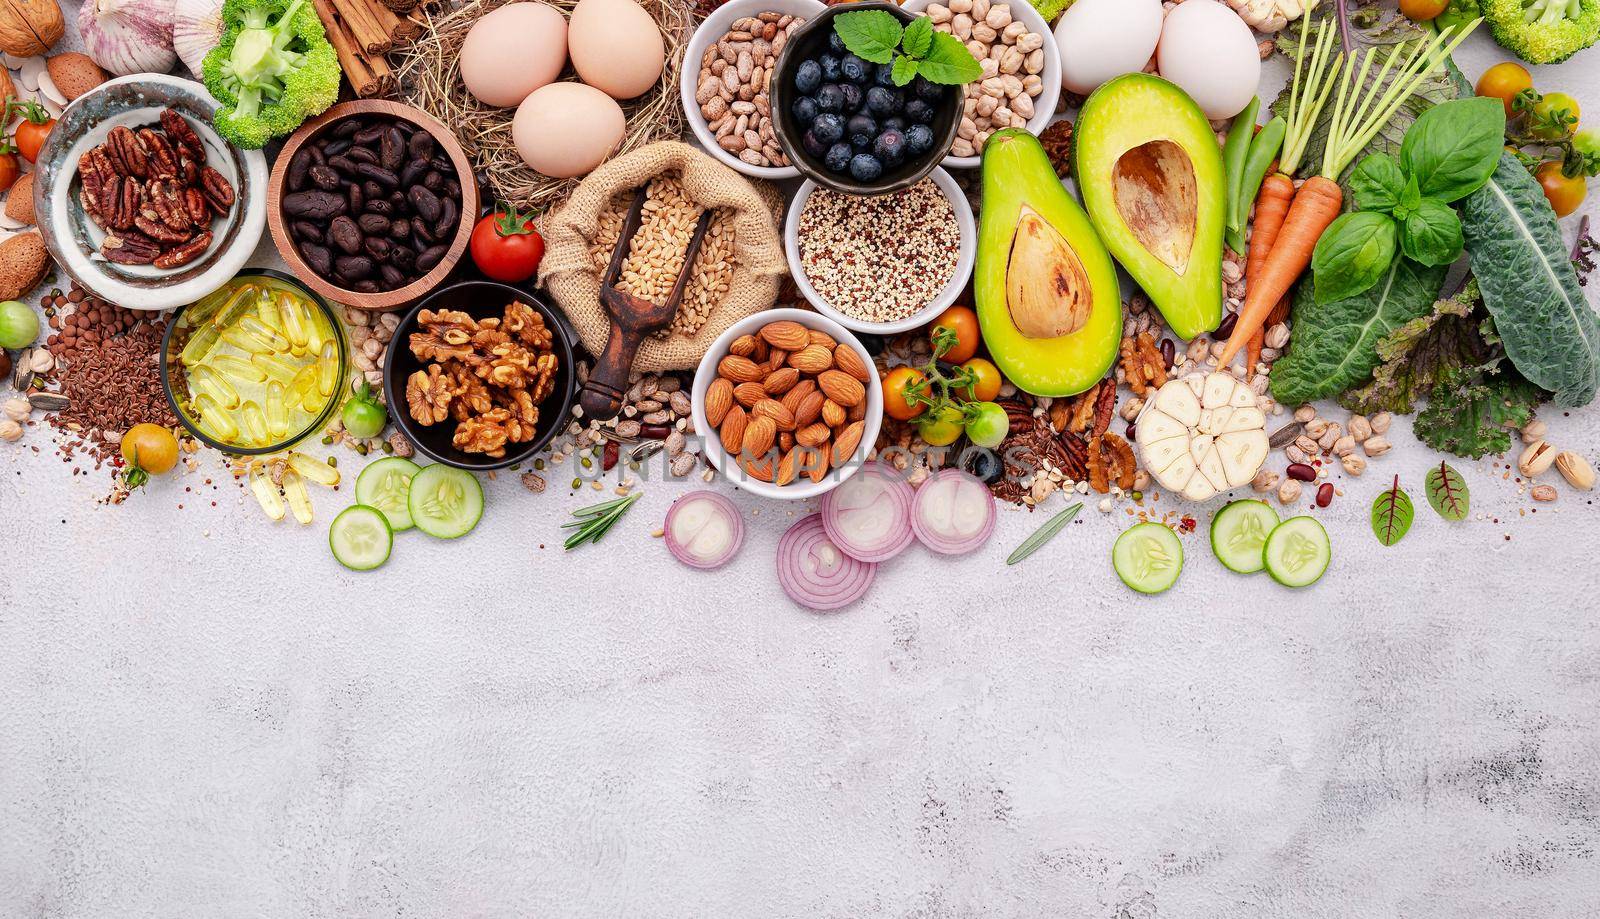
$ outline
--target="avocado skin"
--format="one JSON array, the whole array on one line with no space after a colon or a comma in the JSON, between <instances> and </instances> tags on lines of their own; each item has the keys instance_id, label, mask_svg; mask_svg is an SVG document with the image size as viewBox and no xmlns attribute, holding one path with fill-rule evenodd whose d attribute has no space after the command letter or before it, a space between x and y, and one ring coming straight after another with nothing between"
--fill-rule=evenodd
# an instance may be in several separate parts
<instances>
[{"instance_id":1,"label":"avocado skin","mask_svg":"<svg viewBox=\"0 0 1600 919\"><path fill-rule=\"evenodd\" d=\"M1056 175L1038 138L1022 129L1006 129L991 135L982 153L983 202L974 275L974 295L983 338L996 365L1015 386L1034 395L1060 397L1080 394L1105 377L1117 357L1123 322L1121 298L1115 266L1084 211ZM1020 333L1012 319L1007 298L1007 268L1016 226L1024 204L1033 209L1066 239L1081 263L1093 296L1088 319L1078 331L1057 338L1029 339Z\"/></svg>"},{"instance_id":2,"label":"avocado skin","mask_svg":"<svg viewBox=\"0 0 1600 919\"><path fill-rule=\"evenodd\" d=\"M1076 128L1075 175L1089 216L1105 245L1161 313L1174 333L1186 340L1214 330L1221 323L1224 294L1221 276L1227 181L1219 145L1202 111L1181 88L1155 75L1128 74L1107 82L1093 93L1082 108ZM1175 144L1187 154L1194 173L1196 196L1193 243L1188 253L1187 267L1181 275L1149 250L1130 227L1117 206L1113 176L1119 160L1129 151L1149 142L1165 140Z\"/></svg>"}]
</instances>

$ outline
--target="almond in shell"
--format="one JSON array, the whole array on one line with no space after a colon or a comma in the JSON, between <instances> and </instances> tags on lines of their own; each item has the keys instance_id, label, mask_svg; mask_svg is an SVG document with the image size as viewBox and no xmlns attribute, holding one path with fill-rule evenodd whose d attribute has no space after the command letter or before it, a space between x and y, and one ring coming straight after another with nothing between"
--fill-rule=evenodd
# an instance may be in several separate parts
<instances>
[{"instance_id":1,"label":"almond in shell","mask_svg":"<svg viewBox=\"0 0 1600 919\"><path fill-rule=\"evenodd\" d=\"M845 407L851 407L861 402L865 396L865 390L861 381L839 370L825 370L818 375L818 385L829 399Z\"/></svg>"},{"instance_id":2,"label":"almond in shell","mask_svg":"<svg viewBox=\"0 0 1600 919\"><path fill-rule=\"evenodd\" d=\"M779 320L763 326L759 333L760 337L767 341L772 347L788 351L795 351L806 347L810 342L810 331L800 323L789 320Z\"/></svg>"},{"instance_id":3,"label":"almond in shell","mask_svg":"<svg viewBox=\"0 0 1600 919\"><path fill-rule=\"evenodd\" d=\"M758 383L764 378L765 374L755 361L746 357L731 354L722 358L718 365L718 374L736 383L753 382Z\"/></svg>"},{"instance_id":4,"label":"almond in shell","mask_svg":"<svg viewBox=\"0 0 1600 919\"><path fill-rule=\"evenodd\" d=\"M34 173L30 172L21 176L15 181L5 202L4 211L7 217L20 223L31 225L36 222L33 200Z\"/></svg>"},{"instance_id":5,"label":"almond in shell","mask_svg":"<svg viewBox=\"0 0 1600 919\"><path fill-rule=\"evenodd\" d=\"M727 411L719 430L719 437L723 448L727 453L737 456L741 451L748 422L748 416L744 409L738 406L733 406Z\"/></svg>"},{"instance_id":6,"label":"almond in shell","mask_svg":"<svg viewBox=\"0 0 1600 919\"><path fill-rule=\"evenodd\" d=\"M713 428L719 427L733 404L734 388L732 383L724 378L719 377L708 387L705 398L705 412L707 420Z\"/></svg>"},{"instance_id":7,"label":"almond in shell","mask_svg":"<svg viewBox=\"0 0 1600 919\"><path fill-rule=\"evenodd\" d=\"M50 259L39 232L25 232L0 242L0 300L16 300L31 292L43 279L50 269Z\"/></svg>"},{"instance_id":8,"label":"almond in shell","mask_svg":"<svg viewBox=\"0 0 1600 919\"><path fill-rule=\"evenodd\" d=\"M859 381L863 383L870 381L871 377L870 371L858 353L849 344L840 344L832 352L834 365L840 370Z\"/></svg>"},{"instance_id":9,"label":"almond in shell","mask_svg":"<svg viewBox=\"0 0 1600 919\"><path fill-rule=\"evenodd\" d=\"M49 57L46 61L47 71L55 85L70 102L107 81L111 77L87 55L80 52L66 52Z\"/></svg>"},{"instance_id":10,"label":"almond in shell","mask_svg":"<svg viewBox=\"0 0 1600 919\"><path fill-rule=\"evenodd\" d=\"M842 430L834 441L832 456L833 466L842 466L851 460L860 444L864 431L864 421L857 421L849 425Z\"/></svg>"},{"instance_id":11,"label":"almond in shell","mask_svg":"<svg viewBox=\"0 0 1600 919\"><path fill-rule=\"evenodd\" d=\"M790 355L788 360L791 367L802 373L816 375L828 370L833 366L833 352L822 345L807 345L806 347Z\"/></svg>"}]
</instances>

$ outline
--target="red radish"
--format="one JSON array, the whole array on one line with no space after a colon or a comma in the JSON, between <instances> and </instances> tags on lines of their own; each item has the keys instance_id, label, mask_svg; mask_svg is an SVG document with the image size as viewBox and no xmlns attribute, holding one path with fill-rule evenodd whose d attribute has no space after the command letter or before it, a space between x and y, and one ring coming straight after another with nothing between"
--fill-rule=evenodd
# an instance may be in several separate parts
<instances>
[{"instance_id":1,"label":"red radish","mask_svg":"<svg viewBox=\"0 0 1600 919\"><path fill-rule=\"evenodd\" d=\"M859 561L877 563L891 559L906 549L913 540L910 517L913 491L897 471L876 462L866 464L851 478L826 495L821 502L822 519L829 539L846 554Z\"/></svg>"},{"instance_id":2,"label":"red radish","mask_svg":"<svg viewBox=\"0 0 1600 919\"><path fill-rule=\"evenodd\" d=\"M992 532L996 517L993 497L988 487L979 479L961 470L952 468L944 470L923 483L917 491L912 513L911 525L917 539L934 552L949 555L958 555L970 552L985 544Z\"/></svg>"},{"instance_id":3,"label":"red radish","mask_svg":"<svg viewBox=\"0 0 1600 919\"><path fill-rule=\"evenodd\" d=\"M718 568L730 561L742 545L744 534L742 518L734 505L727 497L709 490L697 490L679 497L670 508L663 527L663 535L670 553L679 561L692 568L707 570Z\"/></svg>"},{"instance_id":4,"label":"red radish","mask_svg":"<svg viewBox=\"0 0 1600 919\"><path fill-rule=\"evenodd\" d=\"M804 518L793 525L780 539L777 554L777 571L779 582L786 594L796 603L816 611L831 611L851 604L865 594L875 577L876 565L854 559L842 552L828 539L820 512Z\"/></svg>"}]
</instances>

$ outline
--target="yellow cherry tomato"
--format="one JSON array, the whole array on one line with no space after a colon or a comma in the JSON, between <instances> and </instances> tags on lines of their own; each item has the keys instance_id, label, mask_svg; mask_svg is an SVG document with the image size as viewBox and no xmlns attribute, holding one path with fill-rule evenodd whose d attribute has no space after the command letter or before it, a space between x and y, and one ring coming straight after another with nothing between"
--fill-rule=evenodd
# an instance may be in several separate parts
<instances>
[{"instance_id":1,"label":"yellow cherry tomato","mask_svg":"<svg viewBox=\"0 0 1600 919\"><path fill-rule=\"evenodd\" d=\"M141 423L133 426L125 433L121 441L121 453L130 466L137 466L152 474L163 474L174 468L177 461L178 445L170 430L155 424Z\"/></svg>"},{"instance_id":2,"label":"yellow cherry tomato","mask_svg":"<svg viewBox=\"0 0 1600 919\"><path fill-rule=\"evenodd\" d=\"M1532 134L1545 140L1556 141L1569 137L1574 133L1581 118L1581 108L1576 99L1566 93L1554 92L1545 95L1533 106L1530 115L1533 121Z\"/></svg>"},{"instance_id":3,"label":"yellow cherry tomato","mask_svg":"<svg viewBox=\"0 0 1600 919\"><path fill-rule=\"evenodd\" d=\"M976 378L972 387L962 389L958 394L967 401L991 402L998 396L1003 379L997 367L990 361L980 358L973 358L963 363L963 368L971 372Z\"/></svg>"},{"instance_id":4,"label":"yellow cherry tomato","mask_svg":"<svg viewBox=\"0 0 1600 919\"><path fill-rule=\"evenodd\" d=\"M946 446L953 443L961 437L964 431L964 419L961 410L949 403L945 403L936 414L919 422L919 433L923 440L931 446Z\"/></svg>"},{"instance_id":5,"label":"yellow cherry tomato","mask_svg":"<svg viewBox=\"0 0 1600 919\"><path fill-rule=\"evenodd\" d=\"M1562 165L1558 160L1542 163L1536 173L1536 177L1557 217L1565 217L1577 210L1586 197L1586 179L1582 176L1568 177L1562 173Z\"/></svg>"},{"instance_id":6,"label":"yellow cherry tomato","mask_svg":"<svg viewBox=\"0 0 1600 919\"><path fill-rule=\"evenodd\" d=\"M1522 91L1532 89L1533 83L1531 75L1527 69L1514 62L1503 62L1488 69L1480 78L1476 86L1475 91L1477 96L1500 99L1509 118L1514 115L1513 102Z\"/></svg>"},{"instance_id":7,"label":"yellow cherry tomato","mask_svg":"<svg viewBox=\"0 0 1600 919\"><path fill-rule=\"evenodd\" d=\"M949 329L955 336L954 344L944 353L938 356L941 360L958 364L966 361L975 355L980 342L979 322L975 312L970 307L952 306L937 318L930 329L930 337L937 336L940 329Z\"/></svg>"},{"instance_id":8,"label":"yellow cherry tomato","mask_svg":"<svg viewBox=\"0 0 1600 919\"><path fill-rule=\"evenodd\" d=\"M1399 7L1402 14L1416 22L1430 21L1443 13L1449 6L1448 0L1400 0Z\"/></svg>"},{"instance_id":9,"label":"yellow cherry tomato","mask_svg":"<svg viewBox=\"0 0 1600 919\"><path fill-rule=\"evenodd\" d=\"M925 411L926 407L923 403L914 403L908 400L905 395L908 387L914 388L923 384L926 378L922 372L910 366L899 366L890 371L882 377L882 386L884 410L887 415L896 420L907 421L917 417Z\"/></svg>"}]
</instances>

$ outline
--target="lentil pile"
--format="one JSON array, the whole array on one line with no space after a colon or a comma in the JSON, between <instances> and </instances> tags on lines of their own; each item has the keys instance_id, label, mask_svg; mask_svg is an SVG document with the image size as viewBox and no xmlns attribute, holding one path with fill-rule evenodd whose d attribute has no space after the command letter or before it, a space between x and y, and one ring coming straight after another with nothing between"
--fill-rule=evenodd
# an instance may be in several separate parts
<instances>
[{"instance_id":1,"label":"lentil pile","mask_svg":"<svg viewBox=\"0 0 1600 919\"><path fill-rule=\"evenodd\" d=\"M827 303L844 314L863 321L887 323L909 318L935 300L953 278L959 257L960 234L950 202L932 180L924 180L909 188L889 195L866 198L839 194L819 188L807 197L799 220L798 239L802 268L808 282Z\"/></svg>"}]
</instances>

